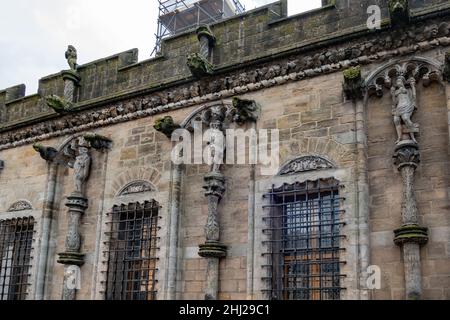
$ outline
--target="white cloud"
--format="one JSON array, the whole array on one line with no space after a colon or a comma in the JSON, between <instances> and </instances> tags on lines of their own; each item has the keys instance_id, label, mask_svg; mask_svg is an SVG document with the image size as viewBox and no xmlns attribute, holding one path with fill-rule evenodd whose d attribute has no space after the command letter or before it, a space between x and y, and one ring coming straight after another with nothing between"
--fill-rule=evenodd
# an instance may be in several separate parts
<instances>
[{"instance_id":1,"label":"white cloud","mask_svg":"<svg viewBox=\"0 0 450 320\"><path fill-rule=\"evenodd\" d=\"M104 57L133 48L139 48L140 60L148 58L154 46L158 8L157 0L132 0L128 1L118 0L41 0L37 1L21 0L2 2L0 14L0 28L2 32L0 39L0 89L23 83L27 84L27 95L37 92L38 79L67 68L64 53L68 44L72 44L78 48L79 62L84 63ZM320 6L320 0L302 1L289 0L289 14L293 14L311 9ZM267 0L241 0L248 10L275 1Z\"/></svg>"}]
</instances>

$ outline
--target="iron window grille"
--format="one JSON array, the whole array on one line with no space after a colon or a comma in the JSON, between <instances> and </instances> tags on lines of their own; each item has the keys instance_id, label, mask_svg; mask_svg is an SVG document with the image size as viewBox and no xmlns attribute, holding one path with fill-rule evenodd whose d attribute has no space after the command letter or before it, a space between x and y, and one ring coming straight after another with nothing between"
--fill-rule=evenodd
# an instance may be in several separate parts
<instances>
[{"instance_id":1,"label":"iron window grille","mask_svg":"<svg viewBox=\"0 0 450 320\"><path fill-rule=\"evenodd\" d=\"M34 224L35 222L33 217L26 217L24 218L17 218L6 220L0 220L0 300L26 300L28 292L30 275L32 246L34 231Z\"/></svg>"},{"instance_id":2,"label":"iron window grille","mask_svg":"<svg viewBox=\"0 0 450 320\"><path fill-rule=\"evenodd\" d=\"M341 269L340 252L344 249L340 247L342 236L340 232L343 224L341 220L342 210L340 210L341 198L339 198L339 183L334 179L326 179L302 183L286 184L279 188L272 187L270 193L266 194L264 198L270 198L270 204L264 207L271 212L268 216L264 217L267 227L264 231L269 240L263 243L269 247L266 255L268 264L263 267L268 268L268 293L271 299L278 300L339 300L342 290L341 279L345 276L339 273Z\"/></svg>"},{"instance_id":3,"label":"iron window grille","mask_svg":"<svg viewBox=\"0 0 450 320\"><path fill-rule=\"evenodd\" d=\"M114 206L112 212L112 218L110 223L108 223L111 227L107 233L109 237L108 266L106 281L106 300L156 300L156 274L157 270L156 265L157 260L156 253L158 249L157 247L158 215L159 206L157 202L151 201L143 204L137 203L133 203L126 205Z\"/></svg>"}]
</instances>

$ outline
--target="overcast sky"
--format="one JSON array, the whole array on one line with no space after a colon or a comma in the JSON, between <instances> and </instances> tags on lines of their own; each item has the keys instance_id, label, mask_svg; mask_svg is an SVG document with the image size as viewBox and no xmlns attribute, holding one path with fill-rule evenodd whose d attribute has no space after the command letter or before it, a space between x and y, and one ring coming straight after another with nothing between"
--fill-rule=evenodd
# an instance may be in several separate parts
<instances>
[{"instance_id":1,"label":"overcast sky","mask_svg":"<svg viewBox=\"0 0 450 320\"><path fill-rule=\"evenodd\" d=\"M133 48L139 48L139 60L148 59L155 44L155 36L158 10L158 0L152 0L3 0L0 9L0 90L18 84L25 83L27 87L27 95L37 93L38 79L68 68L64 55L68 44L72 44L78 49L78 63L82 64ZM321 0L311 0L305 1L289 0L289 15L320 7ZM249 10L274 1L270 0L241 0L242 4Z\"/></svg>"}]
</instances>

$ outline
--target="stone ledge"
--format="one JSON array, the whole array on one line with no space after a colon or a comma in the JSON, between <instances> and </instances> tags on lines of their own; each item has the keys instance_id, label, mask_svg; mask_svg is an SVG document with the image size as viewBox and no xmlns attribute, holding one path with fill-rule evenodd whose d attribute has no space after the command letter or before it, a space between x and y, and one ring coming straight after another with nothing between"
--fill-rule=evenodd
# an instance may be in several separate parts
<instances>
[{"instance_id":1,"label":"stone ledge","mask_svg":"<svg viewBox=\"0 0 450 320\"><path fill-rule=\"evenodd\" d=\"M405 243L416 243L421 245L425 245L429 240L428 233L428 228L417 225L406 225L394 231L395 236L394 243L399 246L403 245Z\"/></svg>"}]
</instances>

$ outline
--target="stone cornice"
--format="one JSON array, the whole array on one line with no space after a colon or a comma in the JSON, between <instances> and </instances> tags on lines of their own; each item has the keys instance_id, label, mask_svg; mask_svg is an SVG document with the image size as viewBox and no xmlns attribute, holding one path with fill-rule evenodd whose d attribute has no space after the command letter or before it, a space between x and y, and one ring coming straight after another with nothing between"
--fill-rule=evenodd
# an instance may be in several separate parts
<instances>
[{"instance_id":1,"label":"stone cornice","mask_svg":"<svg viewBox=\"0 0 450 320\"><path fill-rule=\"evenodd\" d=\"M254 65L229 73L222 73L196 81L189 79L181 81L176 85L164 90L160 87L151 89L152 95L144 89L136 91L142 96L137 98L135 94L127 93L115 95L108 100L103 99L78 106L78 112L69 116L46 116L46 121L31 125L33 121L28 121L28 127L18 128L2 128L0 138L0 150L11 148L63 135L72 134L100 127L150 116L199 104L232 97L250 92L343 70L351 66L365 65L395 57L410 55L436 48L450 46L450 22L440 19L421 26L410 25L408 28L385 31L349 44L312 51L308 54L293 54L289 57L281 57L271 62L263 62L259 65ZM91 110L97 105L98 110Z\"/></svg>"}]
</instances>

